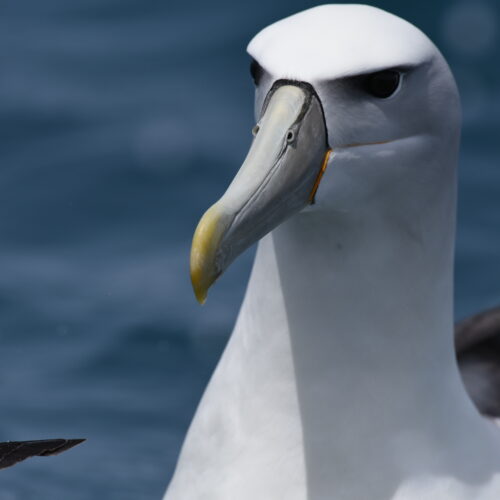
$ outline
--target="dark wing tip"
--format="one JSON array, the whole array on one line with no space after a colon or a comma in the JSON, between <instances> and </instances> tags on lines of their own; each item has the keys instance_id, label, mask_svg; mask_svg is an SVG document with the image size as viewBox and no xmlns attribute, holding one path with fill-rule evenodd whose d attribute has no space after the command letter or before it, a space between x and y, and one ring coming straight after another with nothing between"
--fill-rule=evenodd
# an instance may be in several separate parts
<instances>
[{"instance_id":1,"label":"dark wing tip","mask_svg":"<svg viewBox=\"0 0 500 500\"><path fill-rule=\"evenodd\" d=\"M460 354L470 348L475 346L483 341L487 341L500 335L500 305L474 315L459 322L455 326L455 342L457 353Z\"/></svg>"},{"instance_id":2,"label":"dark wing tip","mask_svg":"<svg viewBox=\"0 0 500 500\"><path fill-rule=\"evenodd\" d=\"M0 442L0 469L9 467L28 458L35 456L50 456L59 454L85 441L85 439L50 439L46 440L16 441Z\"/></svg>"},{"instance_id":3,"label":"dark wing tip","mask_svg":"<svg viewBox=\"0 0 500 500\"><path fill-rule=\"evenodd\" d=\"M455 342L457 358L463 381L469 395L480 412L484 415L496 418L500 417L500 306L482 312L458 323L455 329Z\"/></svg>"},{"instance_id":4,"label":"dark wing tip","mask_svg":"<svg viewBox=\"0 0 500 500\"><path fill-rule=\"evenodd\" d=\"M47 450L39 454L42 456L47 456L56 455L72 448L87 440L81 437L80 439L61 439L47 440L47 443L54 442L54 447ZM59 444L56 442L62 442Z\"/></svg>"}]
</instances>

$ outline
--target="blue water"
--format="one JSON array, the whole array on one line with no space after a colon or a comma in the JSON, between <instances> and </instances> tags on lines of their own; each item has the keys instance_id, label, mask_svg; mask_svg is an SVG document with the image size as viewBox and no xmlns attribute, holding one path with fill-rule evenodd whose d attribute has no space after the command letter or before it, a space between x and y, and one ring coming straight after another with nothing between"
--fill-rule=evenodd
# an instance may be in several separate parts
<instances>
[{"instance_id":1,"label":"blue water","mask_svg":"<svg viewBox=\"0 0 500 500\"><path fill-rule=\"evenodd\" d=\"M245 254L216 285L205 308L197 306L190 289L187 263L191 234L199 216L222 192L243 159L251 137L253 96L244 47L253 34L270 22L315 4L297 0L265 2L146 0L2 0L0 10L0 440L37 439L53 437L86 437L88 442L56 458L35 458L0 473L0 500L159 500L171 475L182 439L203 389L230 332L243 292L253 252ZM463 97L464 118L457 253L457 318L500 302L500 122L499 9L494 2L420 2L381 1L376 4L405 17L425 30L443 50L456 74Z\"/></svg>"}]
</instances>

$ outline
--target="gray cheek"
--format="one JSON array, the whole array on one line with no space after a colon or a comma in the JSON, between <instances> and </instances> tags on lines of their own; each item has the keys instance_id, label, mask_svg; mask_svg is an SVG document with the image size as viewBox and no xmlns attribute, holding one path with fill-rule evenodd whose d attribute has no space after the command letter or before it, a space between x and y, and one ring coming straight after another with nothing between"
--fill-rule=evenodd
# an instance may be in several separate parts
<instances>
[{"instance_id":1,"label":"gray cheek","mask_svg":"<svg viewBox=\"0 0 500 500\"><path fill-rule=\"evenodd\" d=\"M405 98L399 94L389 100L380 100L351 91L349 89L331 82L327 83L320 82L315 86L323 105L328 132L329 144L334 147L389 141L414 134L418 127L414 122L415 111L406 113L401 111L405 104Z\"/></svg>"}]
</instances>

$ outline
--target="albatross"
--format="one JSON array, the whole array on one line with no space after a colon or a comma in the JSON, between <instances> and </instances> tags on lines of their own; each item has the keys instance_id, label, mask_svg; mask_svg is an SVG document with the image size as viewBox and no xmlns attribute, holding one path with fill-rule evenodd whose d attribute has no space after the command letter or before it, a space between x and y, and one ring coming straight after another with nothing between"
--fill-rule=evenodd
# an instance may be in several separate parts
<instances>
[{"instance_id":1,"label":"albatross","mask_svg":"<svg viewBox=\"0 0 500 500\"><path fill-rule=\"evenodd\" d=\"M498 500L500 496L500 434L497 427L479 413L464 389L454 351L453 298L453 261L455 232L456 176L460 129L460 103L455 81L444 58L432 42L415 26L383 10L363 5L323 5L278 21L257 34L248 46L256 89L254 138L247 157L225 194L203 215L194 235L191 254L191 277L196 297L203 302L211 285L243 250L259 240L251 276L234 330L195 414L164 500Z\"/></svg>"}]
</instances>

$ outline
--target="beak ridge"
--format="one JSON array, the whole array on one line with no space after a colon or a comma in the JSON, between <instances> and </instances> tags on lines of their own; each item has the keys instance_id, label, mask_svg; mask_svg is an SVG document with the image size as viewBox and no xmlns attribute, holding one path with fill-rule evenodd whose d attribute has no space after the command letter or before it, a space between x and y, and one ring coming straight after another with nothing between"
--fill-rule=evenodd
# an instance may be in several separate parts
<instances>
[{"instance_id":1,"label":"beak ridge","mask_svg":"<svg viewBox=\"0 0 500 500\"><path fill-rule=\"evenodd\" d=\"M199 303L205 303L208 289L236 257L252 244L288 218L312 202L329 154L322 106L312 87L307 84L294 84L277 82L267 96L255 139L243 164L235 178L221 199L208 209L201 219L194 234L190 260L192 285Z\"/></svg>"}]
</instances>

